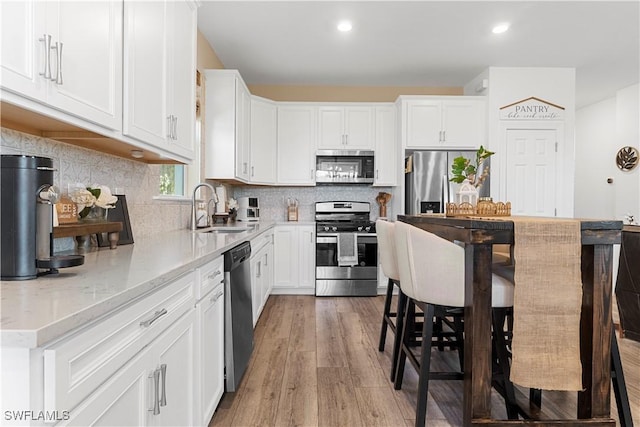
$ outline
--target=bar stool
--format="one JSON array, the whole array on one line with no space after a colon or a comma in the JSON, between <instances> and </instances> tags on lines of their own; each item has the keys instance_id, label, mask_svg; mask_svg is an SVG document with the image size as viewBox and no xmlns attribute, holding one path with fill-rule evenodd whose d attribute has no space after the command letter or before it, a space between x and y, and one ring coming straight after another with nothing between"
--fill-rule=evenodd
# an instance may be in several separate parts
<instances>
[{"instance_id":1,"label":"bar stool","mask_svg":"<svg viewBox=\"0 0 640 427\"><path fill-rule=\"evenodd\" d=\"M383 312L383 316L378 348L380 352L384 351L387 332L388 328L396 335L396 324L395 319L399 313L391 311L392 298L395 287L399 285L399 275L397 265L394 235L394 224L390 222L378 219L376 222L376 231L382 269L388 280ZM395 353L394 355L394 365L395 363Z\"/></svg>"},{"instance_id":2,"label":"bar stool","mask_svg":"<svg viewBox=\"0 0 640 427\"><path fill-rule=\"evenodd\" d=\"M397 332L403 336L398 358L394 388L400 390L407 357L419 373L417 409L415 426L425 426L428 389L429 379L463 379L463 372L430 372L430 366L433 323L425 320L434 318L437 309L456 307L460 308L464 307L465 284L464 249L453 243L413 226L398 221L395 226L396 251L401 290L409 299L405 313L409 312L409 306L415 304L423 310L425 319L422 335L422 341L420 359L413 354L407 341L407 327ZM509 419L517 418L518 414L513 387L509 380L509 364L506 358L505 334L502 326L496 320L498 316L494 316L494 339L501 341L494 346L502 354L496 358L501 361L500 366L503 371L502 383ZM509 308L513 306L513 283L494 275L492 290L492 304L494 308Z\"/></svg>"}]
</instances>

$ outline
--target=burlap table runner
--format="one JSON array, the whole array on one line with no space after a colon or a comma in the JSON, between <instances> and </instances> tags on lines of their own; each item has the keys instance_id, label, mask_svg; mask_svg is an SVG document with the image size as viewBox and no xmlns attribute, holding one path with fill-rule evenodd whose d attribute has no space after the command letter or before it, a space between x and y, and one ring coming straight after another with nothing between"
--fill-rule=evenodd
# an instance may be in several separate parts
<instances>
[{"instance_id":1,"label":"burlap table runner","mask_svg":"<svg viewBox=\"0 0 640 427\"><path fill-rule=\"evenodd\" d=\"M514 223L514 247L515 269L514 317L512 351L511 382L525 387L552 390L578 391L583 389L580 356L580 319L582 295L581 270L581 245L580 224L579 220L526 217L511 217Z\"/></svg>"}]
</instances>

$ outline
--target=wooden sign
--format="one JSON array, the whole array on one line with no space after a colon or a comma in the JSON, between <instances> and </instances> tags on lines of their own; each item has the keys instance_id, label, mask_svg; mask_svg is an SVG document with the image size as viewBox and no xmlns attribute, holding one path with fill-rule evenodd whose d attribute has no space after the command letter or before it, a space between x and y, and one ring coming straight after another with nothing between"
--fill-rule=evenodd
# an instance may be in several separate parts
<instances>
[{"instance_id":1,"label":"wooden sign","mask_svg":"<svg viewBox=\"0 0 640 427\"><path fill-rule=\"evenodd\" d=\"M564 107L562 107L536 97L530 97L502 107L500 109L500 120L564 120Z\"/></svg>"},{"instance_id":2,"label":"wooden sign","mask_svg":"<svg viewBox=\"0 0 640 427\"><path fill-rule=\"evenodd\" d=\"M78 211L77 206L70 198L66 197L61 197L60 201L55 205L57 213L58 219L58 224L69 224L78 222Z\"/></svg>"}]
</instances>

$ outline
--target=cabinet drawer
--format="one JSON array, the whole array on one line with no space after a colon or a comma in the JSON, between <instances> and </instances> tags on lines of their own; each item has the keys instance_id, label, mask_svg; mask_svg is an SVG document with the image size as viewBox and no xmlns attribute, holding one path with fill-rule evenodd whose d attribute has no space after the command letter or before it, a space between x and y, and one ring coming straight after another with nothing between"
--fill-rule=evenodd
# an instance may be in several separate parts
<instances>
[{"instance_id":1,"label":"cabinet drawer","mask_svg":"<svg viewBox=\"0 0 640 427\"><path fill-rule=\"evenodd\" d=\"M270 230L264 233L251 240L251 244L252 256L256 253L264 246L268 244L273 242L272 238L273 234L273 230Z\"/></svg>"},{"instance_id":2,"label":"cabinet drawer","mask_svg":"<svg viewBox=\"0 0 640 427\"><path fill-rule=\"evenodd\" d=\"M142 298L122 309L97 321L93 324L70 337L45 348L44 353L44 410L71 410L88 395L111 376L162 332L176 321L186 312L194 309L194 292L195 272L190 272L168 285Z\"/></svg>"},{"instance_id":3,"label":"cabinet drawer","mask_svg":"<svg viewBox=\"0 0 640 427\"><path fill-rule=\"evenodd\" d=\"M199 280L196 284L195 299L199 300L206 295L224 280L224 272L223 268L224 260L222 256L210 262L199 269Z\"/></svg>"}]
</instances>

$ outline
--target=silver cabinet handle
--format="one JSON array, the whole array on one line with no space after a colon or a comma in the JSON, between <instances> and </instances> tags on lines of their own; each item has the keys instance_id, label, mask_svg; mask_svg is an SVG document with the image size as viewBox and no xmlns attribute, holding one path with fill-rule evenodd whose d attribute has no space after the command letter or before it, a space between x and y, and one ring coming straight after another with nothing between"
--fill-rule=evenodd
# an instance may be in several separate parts
<instances>
[{"instance_id":1,"label":"silver cabinet handle","mask_svg":"<svg viewBox=\"0 0 640 427\"><path fill-rule=\"evenodd\" d=\"M167 405L166 398L166 373L167 365L165 364L161 364L160 369L161 376L162 382L162 390L160 400L160 406L165 406Z\"/></svg>"},{"instance_id":2,"label":"silver cabinet handle","mask_svg":"<svg viewBox=\"0 0 640 427\"><path fill-rule=\"evenodd\" d=\"M222 290L220 291L210 298L210 303L214 303L215 302L223 295L224 291Z\"/></svg>"},{"instance_id":3,"label":"silver cabinet handle","mask_svg":"<svg viewBox=\"0 0 640 427\"><path fill-rule=\"evenodd\" d=\"M219 270L215 270L214 272L210 273L207 277L208 280L212 280L217 276L221 274L221 271Z\"/></svg>"},{"instance_id":4,"label":"silver cabinet handle","mask_svg":"<svg viewBox=\"0 0 640 427\"><path fill-rule=\"evenodd\" d=\"M268 266L268 254L265 254L265 258L264 263L265 266Z\"/></svg>"},{"instance_id":5,"label":"silver cabinet handle","mask_svg":"<svg viewBox=\"0 0 640 427\"><path fill-rule=\"evenodd\" d=\"M46 79L51 79L51 64L50 60L51 42L51 35L47 34L43 34L43 37L38 40L44 42L44 71L39 73L41 75Z\"/></svg>"},{"instance_id":6,"label":"silver cabinet handle","mask_svg":"<svg viewBox=\"0 0 640 427\"><path fill-rule=\"evenodd\" d=\"M168 116L167 117L167 136L170 140L172 137L172 116L170 115Z\"/></svg>"},{"instance_id":7,"label":"silver cabinet handle","mask_svg":"<svg viewBox=\"0 0 640 427\"><path fill-rule=\"evenodd\" d=\"M254 166L251 166L251 176L254 177Z\"/></svg>"},{"instance_id":8,"label":"silver cabinet handle","mask_svg":"<svg viewBox=\"0 0 640 427\"><path fill-rule=\"evenodd\" d=\"M258 261L257 266L256 278L260 278L261 276L261 262L259 262Z\"/></svg>"},{"instance_id":9,"label":"silver cabinet handle","mask_svg":"<svg viewBox=\"0 0 640 427\"><path fill-rule=\"evenodd\" d=\"M157 415L160 414L159 399L159 390L160 372L157 368L150 376L150 378L152 377L154 381L154 397L153 401L154 401L153 409L148 410L152 411L153 415Z\"/></svg>"},{"instance_id":10,"label":"silver cabinet handle","mask_svg":"<svg viewBox=\"0 0 640 427\"><path fill-rule=\"evenodd\" d=\"M379 178L379 171L380 170L376 169L376 180L380 179Z\"/></svg>"},{"instance_id":11,"label":"silver cabinet handle","mask_svg":"<svg viewBox=\"0 0 640 427\"><path fill-rule=\"evenodd\" d=\"M442 132L442 141L445 142L446 140L446 132L444 129Z\"/></svg>"},{"instance_id":12,"label":"silver cabinet handle","mask_svg":"<svg viewBox=\"0 0 640 427\"><path fill-rule=\"evenodd\" d=\"M310 172L310 178L313 179L314 177L314 169L311 169Z\"/></svg>"},{"instance_id":13,"label":"silver cabinet handle","mask_svg":"<svg viewBox=\"0 0 640 427\"><path fill-rule=\"evenodd\" d=\"M140 326L147 327L148 327L153 323L159 318L162 316L167 314L167 310L163 308L162 310L157 310L154 314L150 319L143 321L140 322Z\"/></svg>"},{"instance_id":14,"label":"silver cabinet handle","mask_svg":"<svg viewBox=\"0 0 640 427\"><path fill-rule=\"evenodd\" d=\"M245 162L243 164L243 173L246 174L248 173L248 164L249 163Z\"/></svg>"},{"instance_id":15,"label":"silver cabinet handle","mask_svg":"<svg viewBox=\"0 0 640 427\"><path fill-rule=\"evenodd\" d=\"M176 140L178 139L177 132L177 123L178 119L177 116L172 116L173 118L173 139Z\"/></svg>"},{"instance_id":16,"label":"silver cabinet handle","mask_svg":"<svg viewBox=\"0 0 640 427\"><path fill-rule=\"evenodd\" d=\"M348 145L348 135L349 134L345 135L345 145Z\"/></svg>"},{"instance_id":17,"label":"silver cabinet handle","mask_svg":"<svg viewBox=\"0 0 640 427\"><path fill-rule=\"evenodd\" d=\"M55 79L52 76L51 79L58 85L63 85L62 68L62 58L63 42L55 42L54 46L51 47L51 50L55 50L57 54L57 73Z\"/></svg>"}]
</instances>

